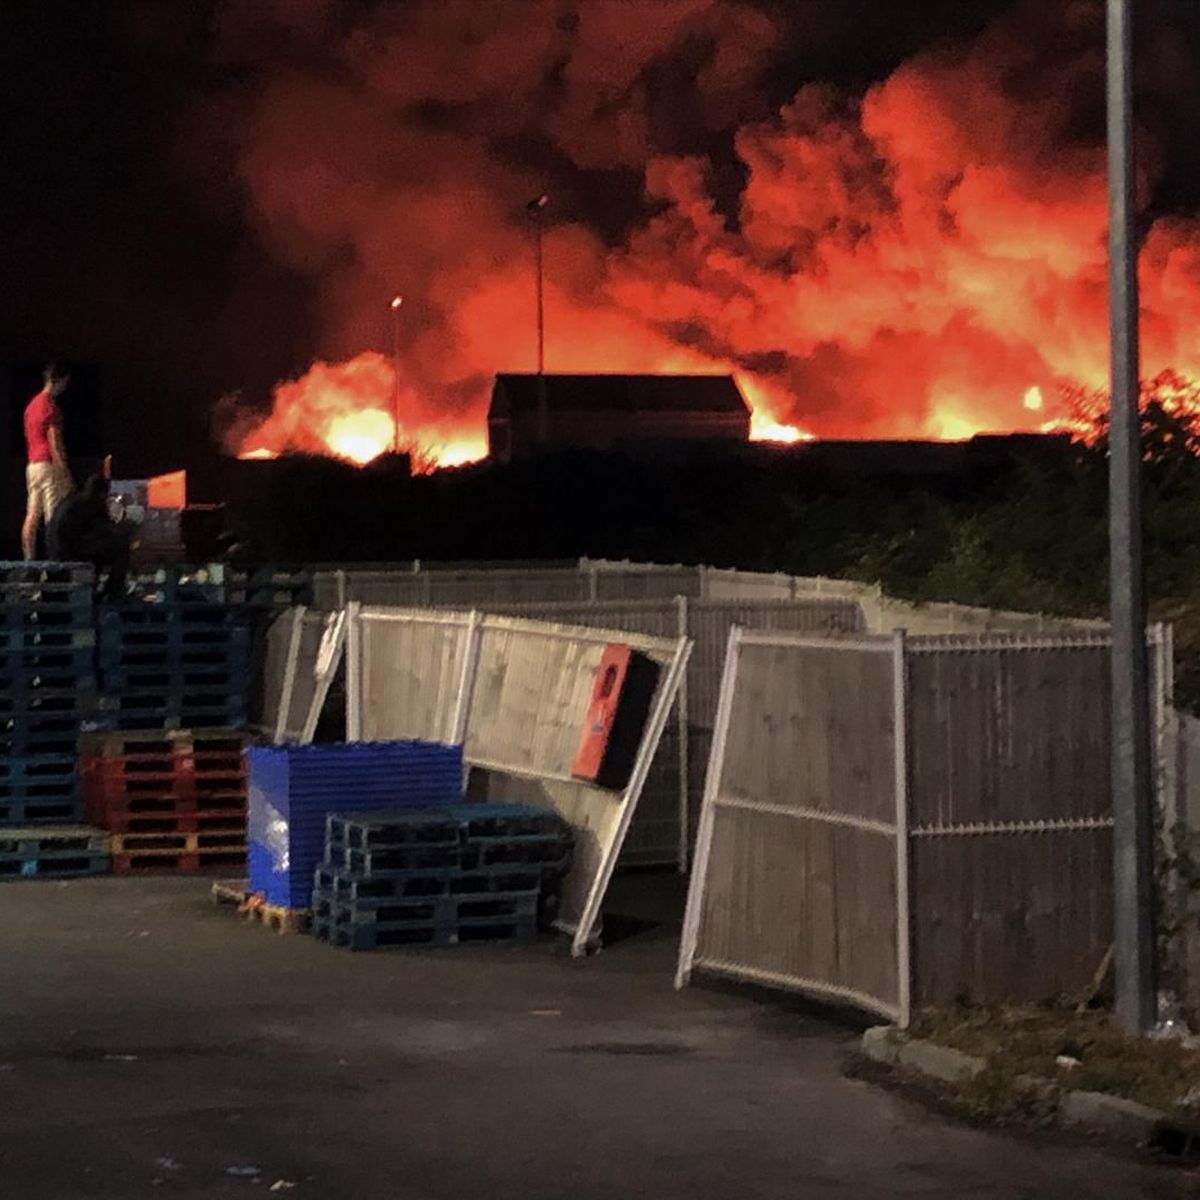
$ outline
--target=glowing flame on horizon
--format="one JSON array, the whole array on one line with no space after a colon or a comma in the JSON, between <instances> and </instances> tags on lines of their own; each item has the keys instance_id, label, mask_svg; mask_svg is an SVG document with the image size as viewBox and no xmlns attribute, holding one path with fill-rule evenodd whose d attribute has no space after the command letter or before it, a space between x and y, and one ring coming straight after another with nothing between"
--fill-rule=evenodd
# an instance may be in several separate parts
<instances>
[{"instance_id":1,"label":"glowing flame on horizon","mask_svg":"<svg viewBox=\"0 0 1200 1200\"><path fill-rule=\"evenodd\" d=\"M331 454L364 466L391 448L395 435L395 423L388 414L377 409L367 409L341 414L330 421L324 440Z\"/></svg>"},{"instance_id":2,"label":"glowing flame on horizon","mask_svg":"<svg viewBox=\"0 0 1200 1200\"><path fill-rule=\"evenodd\" d=\"M778 422L756 412L752 414L750 436L751 441L760 441L788 445L815 440L814 435L793 425Z\"/></svg>"}]
</instances>

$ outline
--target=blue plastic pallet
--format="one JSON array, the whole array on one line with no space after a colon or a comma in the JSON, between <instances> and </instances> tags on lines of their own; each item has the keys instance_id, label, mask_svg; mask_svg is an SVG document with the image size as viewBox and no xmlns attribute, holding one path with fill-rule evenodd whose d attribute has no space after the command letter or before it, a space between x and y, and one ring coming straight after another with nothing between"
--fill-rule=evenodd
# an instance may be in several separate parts
<instances>
[{"instance_id":1,"label":"blue plastic pallet","mask_svg":"<svg viewBox=\"0 0 1200 1200\"><path fill-rule=\"evenodd\" d=\"M45 859L64 856L107 855L109 851L109 835L105 831L84 825L55 826L0 827L0 860Z\"/></svg>"},{"instance_id":2,"label":"blue plastic pallet","mask_svg":"<svg viewBox=\"0 0 1200 1200\"><path fill-rule=\"evenodd\" d=\"M36 629L28 630L9 628L0 623L0 655L10 655L45 649L76 649L96 646L96 633L93 627L43 630Z\"/></svg>"},{"instance_id":3,"label":"blue plastic pallet","mask_svg":"<svg viewBox=\"0 0 1200 1200\"><path fill-rule=\"evenodd\" d=\"M13 560L0 560L0 583L36 583L67 582L91 584L94 580L94 569L89 563L63 562L48 560L19 561Z\"/></svg>"},{"instance_id":4,"label":"blue plastic pallet","mask_svg":"<svg viewBox=\"0 0 1200 1200\"><path fill-rule=\"evenodd\" d=\"M36 858L7 859L0 855L0 881L73 878L107 874L111 871L111 856L106 852L93 854L50 855Z\"/></svg>"},{"instance_id":5,"label":"blue plastic pallet","mask_svg":"<svg viewBox=\"0 0 1200 1200\"><path fill-rule=\"evenodd\" d=\"M77 750L79 734L77 724L73 723L63 732L48 731L36 732L23 731L19 732L0 730L0 759L29 756L54 755L73 755Z\"/></svg>"},{"instance_id":6,"label":"blue plastic pallet","mask_svg":"<svg viewBox=\"0 0 1200 1200\"><path fill-rule=\"evenodd\" d=\"M454 926L424 925L405 925L397 927L382 927L367 925L341 925L323 918L313 920L312 930L315 937L338 947L358 951L391 949L442 948L476 942L504 944L527 944L537 941L537 919L482 919Z\"/></svg>"},{"instance_id":7,"label":"blue plastic pallet","mask_svg":"<svg viewBox=\"0 0 1200 1200\"><path fill-rule=\"evenodd\" d=\"M0 609L0 627L9 630L9 636L49 631L60 633L91 629L93 611L87 606L26 606L5 604Z\"/></svg>"},{"instance_id":8,"label":"blue plastic pallet","mask_svg":"<svg viewBox=\"0 0 1200 1200\"><path fill-rule=\"evenodd\" d=\"M391 877L369 877L357 875L329 866L319 866L314 877L314 894L323 893L333 896L341 903L378 902L396 898L445 895L469 895L495 893L539 892L543 884L541 870L525 868L495 872L463 873L460 869L419 871Z\"/></svg>"},{"instance_id":9,"label":"blue plastic pallet","mask_svg":"<svg viewBox=\"0 0 1200 1200\"><path fill-rule=\"evenodd\" d=\"M55 647L38 645L6 647L0 638L0 678L21 674L35 673L39 671L55 671L68 670L86 673L94 670L95 654L93 645Z\"/></svg>"},{"instance_id":10,"label":"blue plastic pallet","mask_svg":"<svg viewBox=\"0 0 1200 1200\"><path fill-rule=\"evenodd\" d=\"M536 920L540 890L535 885L535 889L509 893L491 892L479 894L444 894L345 901L332 893L314 891L311 905L313 914L342 925L368 925L381 928L421 925L457 926L479 920Z\"/></svg>"},{"instance_id":11,"label":"blue plastic pallet","mask_svg":"<svg viewBox=\"0 0 1200 1200\"><path fill-rule=\"evenodd\" d=\"M75 709L47 710L24 706L18 709L7 711L0 710L0 737L18 738L58 735L62 736L78 732L82 722L91 718L94 711Z\"/></svg>"},{"instance_id":12,"label":"blue plastic pallet","mask_svg":"<svg viewBox=\"0 0 1200 1200\"><path fill-rule=\"evenodd\" d=\"M76 759L73 752L61 754L0 757L0 786L9 781L43 778L74 778L76 773Z\"/></svg>"},{"instance_id":13,"label":"blue plastic pallet","mask_svg":"<svg viewBox=\"0 0 1200 1200\"><path fill-rule=\"evenodd\" d=\"M77 795L69 798L38 797L14 798L0 797L0 826L21 826L40 823L78 823L82 821L84 809L82 798Z\"/></svg>"},{"instance_id":14,"label":"blue plastic pallet","mask_svg":"<svg viewBox=\"0 0 1200 1200\"><path fill-rule=\"evenodd\" d=\"M244 728L247 720L244 709L203 709L164 713L160 710L133 711L117 714L109 713L91 724L89 731L98 733L177 732L202 727Z\"/></svg>"},{"instance_id":15,"label":"blue plastic pallet","mask_svg":"<svg viewBox=\"0 0 1200 1200\"><path fill-rule=\"evenodd\" d=\"M330 847L365 849L440 845L459 846L461 842L461 823L449 809L422 809L391 812L385 810L375 813L329 813L326 823L326 838Z\"/></svg>"},{"instance_id":16,"label":"blue plastic pallet","mask_svg":"<svg viewBox=\"0 0 1200 1200\"><path fill-rule=\"evenodd\" d=\"M57 668L39 668L28 670L8 670L0 663L0 697L23 698L33 698L57 691L75 691L94 696L96 690L96 676L90 666L84 670Z\"/></svg>"}]
</instances>

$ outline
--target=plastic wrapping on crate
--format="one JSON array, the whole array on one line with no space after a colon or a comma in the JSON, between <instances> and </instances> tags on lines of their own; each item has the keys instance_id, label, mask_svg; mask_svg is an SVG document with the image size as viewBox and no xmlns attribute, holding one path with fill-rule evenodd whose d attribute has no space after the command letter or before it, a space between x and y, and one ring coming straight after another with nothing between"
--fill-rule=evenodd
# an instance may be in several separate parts
<instances>
[{"instance_id":1,"label":"plastic wrapping on crate","mask_svg":"<svg viewBox=\"0 0 1200 1200\"><path fill-rule=\"evenodd\" d=\"M412 741L301 746L253 747L247 750L249 821L248 867L251 891L262 892L269 903L291 908L308 908L315 868L324 856L327 814L352 805L357 811L404 807L444 807L461 801L463 780L462 747Z\"/></svg>"}]
</instances>

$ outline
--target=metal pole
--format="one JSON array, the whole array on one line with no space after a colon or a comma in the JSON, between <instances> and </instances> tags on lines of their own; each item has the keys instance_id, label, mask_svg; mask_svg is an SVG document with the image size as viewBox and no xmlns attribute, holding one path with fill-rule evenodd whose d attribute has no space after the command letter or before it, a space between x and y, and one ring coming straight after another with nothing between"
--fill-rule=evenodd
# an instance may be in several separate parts
<instances>
[{"instance_id":1,"label":"metal pole","mask_svg":"<svg viewBox=\"0 0 1200 1200\"><path fill-rule=\"evenodd\" d=\"M394 427L393 442L393 452L399 456L401 423L400 416L400 311L403 301L402 296L396 295L391 302L393 334L393 393L392 398Z\"/></svg>"},{"instance_id":2,"label":"metal pole","mask_svg":"<svg viewBox=\"0 0 1200 1200\"><path fill-rule=\"evenodd\" d=\"M1107 0L1107 103L1109 198L1109 264L1111 364L1110 469L1110 615L1112 626L1112 783L1114 822L1114 884L1116 1016L1127 1033L1142 1033L1151 1027L1155 1018L1153 899L1153 796L1150 765L1150 729L1141 536L1137 241L1134 173L1132 17L1133 0Z\"/></svg>"},{"instance_id":3,"label":"metal pole","mask_svg":"<svg viewBox=\"0 0 1200 1200\"><path fill-rule=\"evenodd\" d=\"M544 294L543 271L543 228L540 209L535 217L537 272L537 337L538 375L544 375Z\"/></svg>"},{"instance_id":4,"label":"metal pole","mask_svg":"<svg viewBox=\"0 0 1200 1200\"><path fill-rule=\"evenodd\" d=\"M536 309L537 331L537 373L539 377L544 376L544 293L543 214L550 201L549 195L543 194L527 204L526 208L534 223L536 260Z\"/></svg>"}]
</instances>

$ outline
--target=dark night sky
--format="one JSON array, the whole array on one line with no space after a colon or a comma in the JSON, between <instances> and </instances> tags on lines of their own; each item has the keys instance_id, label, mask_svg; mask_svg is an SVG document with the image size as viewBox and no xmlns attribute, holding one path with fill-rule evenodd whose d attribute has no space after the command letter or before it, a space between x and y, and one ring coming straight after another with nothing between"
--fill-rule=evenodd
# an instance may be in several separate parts
<instances>
[{"instance_id":1,"label":"dark night sky","mask_svg":"<svg viewBox=\"0 0 1200 1200\"><path fill-rule=\"evenodd\" d=\"M0 190L0 360L11 363L57 357L101 365L109 447L118 454L118 474L135 474L195 461L212 450L207 429L212 401L235 387L260 396L274 380L304 367L315 352L312 283L272 258L247 220L223 150L196 133L201 121L229 91L242 85L240 65L219 54L213 25L221 6L213 0L9 0L0 12L0 71L5 101L0 130L4 185ZM857 86L881 77L906 56L943 34L970 34L1008 7L1004 0L926 0L904 6L888 0L758 0L794 24L798 51L782 47L763 72L762 104L781 104L809 77ZM1196 202L1196 149L1182 136L1172 147L1160 201L1183 208ZM637 180L600 172L592 182L606 212L637 214ZM1200 4L1160 10L1195 35ZM1195 95L1182 99L1180 113L1197 112ZM342 6L352 16L374 6L351 2Z\"/></svg>"}]
</instances>

